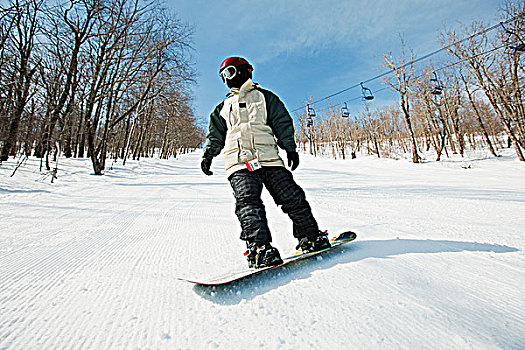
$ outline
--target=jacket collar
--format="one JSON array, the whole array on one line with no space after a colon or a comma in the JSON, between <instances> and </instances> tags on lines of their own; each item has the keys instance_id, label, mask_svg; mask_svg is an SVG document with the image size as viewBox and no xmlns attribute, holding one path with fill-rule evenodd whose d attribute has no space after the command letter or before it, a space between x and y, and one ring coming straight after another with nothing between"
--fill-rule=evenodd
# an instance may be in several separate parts
<instances>
[{"instance_id":1,"label":"jacket collar","mask_svg":"<svg viewBox=\"0 0 525 350\"><path fill-rule=\"evenodd\" d=\"M234 95L244 96L246 93L255 89L260 86L256 83L253 82L252 79L247 79L240 88L231 88L229 92L229 93L225 96L230 97Z\"/></svg>"}]
</instances>

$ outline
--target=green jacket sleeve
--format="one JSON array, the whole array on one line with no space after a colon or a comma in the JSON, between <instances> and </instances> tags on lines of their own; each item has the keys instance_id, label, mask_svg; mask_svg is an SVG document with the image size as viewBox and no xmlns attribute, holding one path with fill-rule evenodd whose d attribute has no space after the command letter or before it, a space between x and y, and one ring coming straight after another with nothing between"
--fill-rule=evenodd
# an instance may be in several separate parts
<instances>
[{"instance_id":1,"label":"green jacket sleeve","mask_svg":"<svg viewBox=\"0 0 525 350\"><path fill-rule=\"evenodd\" d=\"M227 131L226 121L220 116L220 112L225 102L221 102L213 111L210 115L208 130L206 137L206 143L203 152L203 158L212 158L220 154L225 144L225 140Z\"/></svg>"},{"instance_id":2,"label":"green jacket sleeve","mask_svg":"<svg viewBox=\"0 0 525 350\"><path fill-rule=\"evenodd\" d=\"M263 89L262 92L264 95L266 103L267 117L268 123L277 139L278 146L288 152L296 150L295 135L293 120L283 103L274 93Z\"/></svg>"}]
</instances>

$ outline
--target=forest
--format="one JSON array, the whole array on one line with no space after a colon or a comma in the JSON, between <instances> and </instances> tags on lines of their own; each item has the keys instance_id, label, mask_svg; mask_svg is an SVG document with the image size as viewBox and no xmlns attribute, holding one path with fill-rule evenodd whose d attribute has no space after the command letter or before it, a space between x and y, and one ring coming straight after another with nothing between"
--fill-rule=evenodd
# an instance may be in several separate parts
<instances>
[{"instance_id":1,"label":"forest","mask_svg":"<svg viewBox=\"0 0 525 350\"><path fill-rule=\"evenodd\" d=\"M0 9L0 161L18 157L20 163L30 156L41 158L41 169L51 170L50 162L60 155L67 157L90 157L95 175L103 174L108 159L137 159L157 153L163 159L199 147L204 138L204 131L197 126L192 107L191 86L194 82L194 68L192 62L192 40L193 28L164 7L161 1L117 0L8 0Z\"/></svg>"}]
</instances>

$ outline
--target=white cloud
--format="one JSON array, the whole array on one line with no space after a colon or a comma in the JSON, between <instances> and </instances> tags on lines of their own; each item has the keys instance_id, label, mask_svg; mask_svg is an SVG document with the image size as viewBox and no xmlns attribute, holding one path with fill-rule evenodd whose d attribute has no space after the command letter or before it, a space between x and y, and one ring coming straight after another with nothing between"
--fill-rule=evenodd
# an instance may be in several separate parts
<instances>
[{"instance_id":1,"label":"white cloud","mask_svg":"<svg viewBox=\"0 0 525 350\"><path fill-rule=\"evenodd\" d=\"M339 1L334 0L322 1L305 0L269 1L239 1L230 2L226 7L220 5L214 14L227 28L221 32L232 34L231 40L224 43L235 46L244 45L248 51L255 51L259 54L251 59L263 63L279 55L299 52L314 53L320 50L336 47L347 47L349 50L366 46L376 47L381 46L381 42L389 42L397 39L397 33L407 33L416 39L418 34L424 35L427 41L430 34L435 38L436 30L441 29L443 20L460 21L465 15L485 7L494 8L494 4L489 5L487 0L447 0L435 1L413 0Z\"/></svg>"}]
</instances>

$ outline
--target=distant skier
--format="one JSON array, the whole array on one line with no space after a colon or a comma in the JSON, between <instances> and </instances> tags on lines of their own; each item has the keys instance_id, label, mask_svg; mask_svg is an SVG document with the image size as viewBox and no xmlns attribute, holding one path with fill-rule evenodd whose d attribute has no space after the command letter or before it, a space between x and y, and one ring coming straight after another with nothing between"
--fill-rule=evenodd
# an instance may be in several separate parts
<instances>
[{"instance_id":1,"label":"distant skier","mask_svg":"<svg viewBox=\"0 0 525 350\"><path fill-rule=\"evenodd\" d=\"M282 206L282 210L289 215L293 223L293 234L299 241L297 248L304 251L315 251L331 247L326 234L320 231L301 187L294 180L291 172L287 170L278 152L277 145L287 152L288 166L294 171L299 164L299 158L296 148L293 121L284 105L276 95L252 81L253 66L242 57L229 57L222 62L219 69L219 74L223 81L230 89L225 100L215 107L210 117L206 143L201 164L202 171L207 175L213 174L210 170L212 159L224 149L224 159L227 175L234 192L236 203L235 211L242 228L241 239L246 241L247 249L246 254L249 267L261 268L280 264L282 260L277 249L271 245L272 238L268 225L264 206L261 197L263 185L265 186L277 204Z\"/></svg>"}]
</instances>

